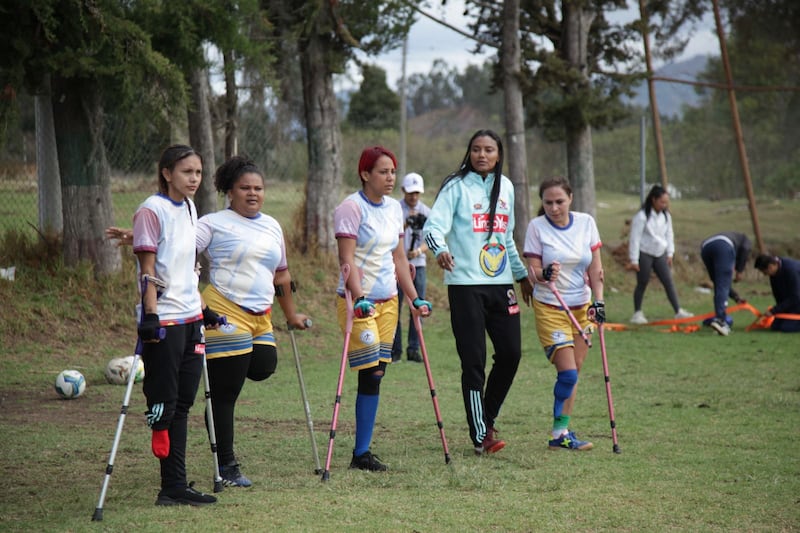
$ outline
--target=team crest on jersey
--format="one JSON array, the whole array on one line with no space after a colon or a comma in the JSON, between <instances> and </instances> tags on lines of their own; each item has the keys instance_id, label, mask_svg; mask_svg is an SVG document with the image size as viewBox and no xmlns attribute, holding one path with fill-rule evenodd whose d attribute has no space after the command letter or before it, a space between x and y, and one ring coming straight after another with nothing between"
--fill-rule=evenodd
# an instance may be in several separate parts
<instances>
[{"instance_id":1,"label":"team crest on jersey","mask_svg":"<svg viewBox=\"0 0 800 533\"><path fill-rule=\"evenodd\" d=\"M368 329L361 332L360 336L360 340L362 344L367 345L373 345L376 341L376 336L374 331Z\"/></svg>"},{"instance_id":2,"label":"team crest on jersey","mask_svg":"<svg viewBox=\"0 0 800 533\"><path fill-rule=\"evenodd\" d=\"M503 209L508 209L508 203L501 198L498 198L498 206Z\"/></svg>"},{"instance_id":3,"label":"team crest on jersey","mask_svg":"<svg viewBox=\"0 0 800 533\"><path fill-rule=\"evenodd\" d=\"M566 335L563 331L559 330L558 330L551 332L551 337L555 345L556 344L560 344L565 342L566 340Z\"/></svg>"},{"instance_id":4,"label":"team crest on jersey","mask_svg":"<svg viewBox=\"0 0 800 533\"><path fill-rule=\"evenodd\" d=\"M507 262L507 256L505 247L497 242L490 242L483 246L479 255L479 262L482 270L488 277L495 277L501 274L505 269Z\"/></svg>"}]
</instances>

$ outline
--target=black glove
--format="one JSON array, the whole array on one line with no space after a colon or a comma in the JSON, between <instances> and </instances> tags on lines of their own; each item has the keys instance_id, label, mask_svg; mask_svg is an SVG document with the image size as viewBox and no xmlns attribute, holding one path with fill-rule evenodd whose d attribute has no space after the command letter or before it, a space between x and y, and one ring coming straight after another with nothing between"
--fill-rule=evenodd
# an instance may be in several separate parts
<instances>
[{"instance_id":1,"label":"black glove","mask_svg":"<svg viewBox=\"0 0 800 533\"><path fill-rule=\"evenodd\" d=\"M159 315L151 312L150 314L146 314L137 328L139 337L143 343L158 343L164 336L164 331L160 324Z\"/></svg>"},{"instance_id":2,"label":"black glove","mask_svg":"<svg viewBox=\"0 0 800 533\"><path fill-rule=\"evenodd\" d=\"M204 326L208 327L212 327L216 326L220 324L220 315L219 315L207 306L202 310Z\"/></svg>"},{"instance_id":3,"label":"black glove","mask_svg":"<svg viewBox=\"0 0 800 533\"><path fill-rule=\"evenodd\" d=\"M588 318L598 324L602 324L606 321L605 310L605 306L603 301L596 301L592 304L591 304L587 312Z\"/></svg>"},{"instance_id":4,"label":"black glove","mask_svg":"<svg viewBox=\"0 0 800 533\"><path fill-rule=\"evenodd\" d=\"M542 275L545 281L550 281L552 277L553 271L553 266L554 265L550 264L542 270Z\"/></svg>"}]
</instances>

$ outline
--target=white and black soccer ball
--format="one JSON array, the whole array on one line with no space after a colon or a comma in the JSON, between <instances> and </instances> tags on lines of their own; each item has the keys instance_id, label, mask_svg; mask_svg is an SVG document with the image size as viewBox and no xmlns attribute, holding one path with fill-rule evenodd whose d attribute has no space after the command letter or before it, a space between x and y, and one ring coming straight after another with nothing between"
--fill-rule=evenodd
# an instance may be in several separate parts
<instances>
[{"instance_id":1,"label":"white and black soccer ball","mask_svg":"<svg viewBox=\"0 0 800 533\"><path fill-rule=\"evenodd\" d=\"M119 385L126 385L128 381L132 364L135 356L131 356L111 359L107 365L104 374L108 383ZM144 377L144 363L140 357L137 362L137 367L134 379L137 383L142 381Z\"/></svg>"},{"instance_id":2,"label":"white and black soccer ball","mask_svg":"<svg viewBox=\"0 0 800 533\"><path fill-rule=\"evenodd\" d=\"M86 386L86 381L82 373L76 370L65 370L57 375L54 385L54 388L61 398L66 399L72 399L77 398L84 393Z\"/></svg>"}]
</instances>

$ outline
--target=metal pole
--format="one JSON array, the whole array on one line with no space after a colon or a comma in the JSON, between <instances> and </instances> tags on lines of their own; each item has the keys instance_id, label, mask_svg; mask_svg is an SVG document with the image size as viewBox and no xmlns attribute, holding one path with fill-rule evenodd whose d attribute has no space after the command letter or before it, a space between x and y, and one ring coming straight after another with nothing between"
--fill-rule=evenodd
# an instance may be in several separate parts
<instances>
[{"instance_id":1,"label":"metal pole","mask_svg":"<svg viewBox=\"0 0 800 533\"><path fill-rule=\"evenodd\" d=\"M720 14L718 0L712 0L716 27L720 45L720 49L725 73L735 138L744 179L754 233L756 242L760 252L765 254L765 248L761 236L756 206L750 173L748 160L741 127L729 59Z\"/></svg>"}]
</instances>

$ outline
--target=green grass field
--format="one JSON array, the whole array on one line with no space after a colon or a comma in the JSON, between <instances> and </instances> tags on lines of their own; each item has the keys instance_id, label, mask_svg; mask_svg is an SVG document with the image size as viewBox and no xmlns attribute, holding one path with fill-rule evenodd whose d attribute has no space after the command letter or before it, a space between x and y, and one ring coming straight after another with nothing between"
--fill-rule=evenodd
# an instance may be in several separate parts
<instances>
[{"instance_id":1,"label":"green grass field","mask_svg":"<svg viewBox=\"0 0 800 533\"><path fill-rule=\"evenodd\" d=\"M353 441L355 374L346 375L330 481L323 484L316 475L289 339L279 310L275 318L280 359L278 373L264 383L247 382L238 405L236 448L244 471L254 482L252 489L225 489L217 505L207 508L157 508L158 464L149 449L149 432L143 422L144 401L139 384L135 389L106 499L103 523L92 523L125 388L104 382L103 371L107 360L131 353L133 346L133 262L127 255L121 275L96 282L88 269L65 270L35 244L5 238L0 254L17 262L17 281L0 283L0 433L5 490L0 501L0 529L7 531L215 531L228 530L319 531L794 531L800 529L800 455L796 450L800 424L800 336L743 330L754 318L748 313L736 312L733 335L722 338L706 328L694 333L667 333L654 326L606 334L621 455L613 453L598 339L581 377L573 429L596 444L591 452L551 452L545 447L551 418L554 374L534 337L533 312L523 309L523 362L497 424L508 447L492 457L474 457L468 436L460 390L459 371L440 274L434 266L429 274L429 292L436 308L424 332L453 463L445 464L423 365L405 362L391 367L384 381L373 449L391 468L385 475L348 470ZM303 258L293 253L289 265L299 284L298 307L314 318L314 330L296 334L323 464L343 340L333 318L336 266L331 258ZM741 203L674 202L673 207L682 254L676 267L681 305L699 314L711 311L711 296L694 290L705 279L694 250L702 236L730 227L749 232L749 218ZM632 311L633 277L613 261L610 253L638 202L634 197L602 195L597 214L604 239L609 321L626 322ZM188 471L200 490L212 489L212 461L202 421L202 390L190 419ZM772 245L796 250L800 215L794 203L765 204L762 229ZM51 387L57 372L76 367L88 378L87 392L78 400L60 401ZM764 309L772 302L767 281L751 268L738 290L757 308ZM663 289L654 281L645 296L644 311L652 320L671 316ZM288 207L280 218L291 236L294 210Z\"/></svg>"}]
</instances>

